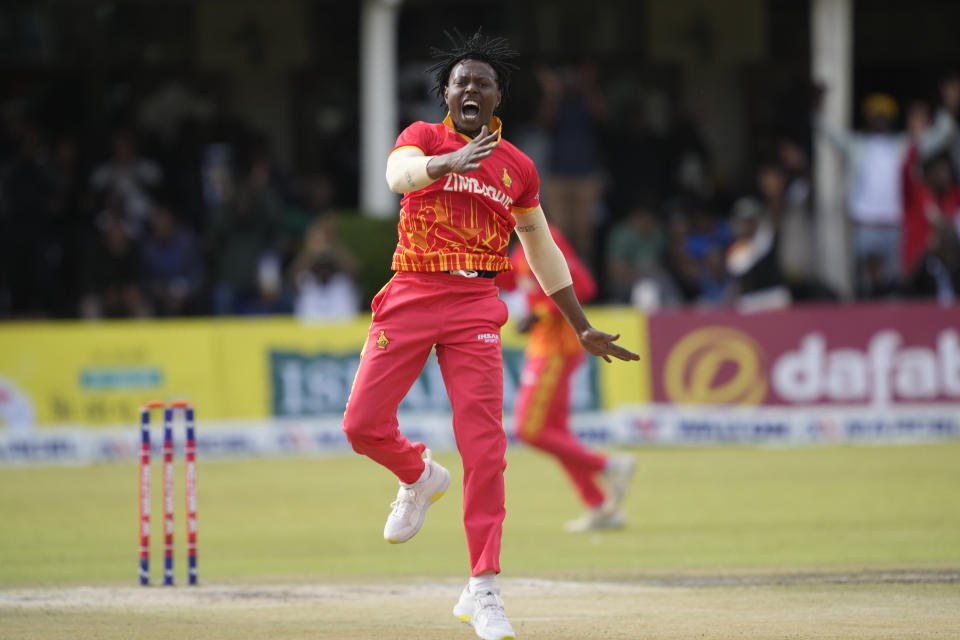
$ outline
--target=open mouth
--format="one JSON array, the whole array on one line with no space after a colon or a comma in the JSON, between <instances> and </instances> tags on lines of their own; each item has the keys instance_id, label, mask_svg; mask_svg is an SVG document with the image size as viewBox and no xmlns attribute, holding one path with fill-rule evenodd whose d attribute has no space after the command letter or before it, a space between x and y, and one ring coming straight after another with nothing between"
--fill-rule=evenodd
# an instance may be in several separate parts
<instances>
[{"instance_id":1,"label":"open mouth","mask_svg":"<svg viewBox=\"0 0 960 640\"><path fill-rule=\"evenodd\" d=\"M468 100L463 102L461 109L462 114L466 118L473 119L478 117L480 112L480 104L472 100Z\"/></svg>"}]
</instances>

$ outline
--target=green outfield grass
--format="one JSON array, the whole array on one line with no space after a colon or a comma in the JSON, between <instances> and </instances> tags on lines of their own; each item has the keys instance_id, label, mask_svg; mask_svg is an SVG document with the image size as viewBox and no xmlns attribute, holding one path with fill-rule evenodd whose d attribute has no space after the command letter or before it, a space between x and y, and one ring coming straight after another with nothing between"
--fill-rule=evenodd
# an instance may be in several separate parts
<instances>
[{"instance_id":1,"label":"green outfield grass","mask_svg":"<svg viewBox=\"0 0 960 640\"><path fill-rule=\"evenodd\" d=\"M565 478L552 460L520 448L508 451L507 485L508 507L502 558L505 575L611 579L679 573L960 567L960 442L934 445L781 449L637 449L638 469L627 505L630 524L626 531L572 536L561 532L562 522L581 510ZM393 476L363 457L199 462L200 582L383 580L413 576L460 577L467 575L467 558L461 519L460 470L456 453L436 457L454 473L449 494L431 508L425 527L414 540L396 547L381 539L382 525L397 488ZM0 587L88 584L135 584L137 560L137 467L131 463L78 468L0 469ZM161 560L159 464L154 467L153 579L157 582ZM182 468L177 468L177 581L184 582L184 536Z\"/></svg>"}]
</instances>

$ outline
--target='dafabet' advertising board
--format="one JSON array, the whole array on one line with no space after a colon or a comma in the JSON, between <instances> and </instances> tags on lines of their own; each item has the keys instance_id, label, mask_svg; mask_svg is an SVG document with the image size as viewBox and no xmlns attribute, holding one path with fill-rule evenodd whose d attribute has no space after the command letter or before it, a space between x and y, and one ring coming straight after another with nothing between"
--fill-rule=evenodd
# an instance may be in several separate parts
<instances>
[{"instance_id":1,"label":"'dafabet' advertising board","mask_svg":"<svg viewBox=\"0 0 960 640\"><path fill-rule=\"evenodd\" d=\"M800 308L747 315L730 312L705 314L689 313L663 313L649 318L655 401L673 404L799 406L862 405L877 406L960 403L960 308L919 304L898 306L876 305Z\"/></svg>"}]
</instances>

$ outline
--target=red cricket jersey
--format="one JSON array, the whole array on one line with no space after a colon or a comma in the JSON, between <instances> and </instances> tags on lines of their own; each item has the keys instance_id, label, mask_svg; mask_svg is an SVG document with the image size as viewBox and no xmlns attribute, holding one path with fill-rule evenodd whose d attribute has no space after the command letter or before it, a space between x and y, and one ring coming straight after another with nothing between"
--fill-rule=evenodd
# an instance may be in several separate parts
<instances>
[{"instance_id":1,"label":"red cricket jersey","mask_svg":"<svg viewBox=\"0 0 960 640\"><path fill-rule=\"evenodd\" d=\"M398 244L392 262L392 270L430 272L463 269L505 271L510 269L507 248L515 223L512 213L525 213L539 206L539 178L533 162L521 151L501 137L502 123L494 116L489 128L497 130L499 143L490 156L481 161L481 167L464 175L453 173L445 175L423 189L405 194L402 199L398 231ZM394 148L416 147L428 156L441 155L459 150L471 139L455 131L449 113L442 123L415 122L401 132Z\"/></svg>"}]
</instances>

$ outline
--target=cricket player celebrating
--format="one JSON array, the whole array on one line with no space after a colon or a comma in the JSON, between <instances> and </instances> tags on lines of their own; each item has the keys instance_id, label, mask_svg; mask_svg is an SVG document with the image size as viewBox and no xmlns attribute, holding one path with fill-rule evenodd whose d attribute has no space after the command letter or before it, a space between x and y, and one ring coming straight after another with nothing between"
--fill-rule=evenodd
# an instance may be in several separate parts
<instances>
[{"instance_id":1,"label":"cricket player celebrating","mask_svg":"<svg viewBox=\"0 0 960 640\"><path fill-rule=\"evenodd\" d=\"M505 506L504 479L506 439L502 424L503 375L500 330L508 315L493 278L510 267L506 249L515 228L535 277L572 327L585 351L605 359L637 360L638 356L614 343L619 337L591 327L574 293L569 269L551 236L539 200L539 177L531 160L503 138L501 122L494 114L507 90L515 55L503 38L486 38L479 31L445 51L435 51L435 90L450 111L442 123L415 122L401 133L387 163L386 177L391 190L403 194L398 229L398 244L391 264L396 274L372 301L372 320L342 426L354 450L385 466L397 476L401 484L384 529L385 540L402 544L420 531L428 506L443 495L450 482L450 473L432 459L424 444L409 442L398 429L397 408L419 374L434 347L453 410L453 428L464 470L463 512L472 575L453 610L456 617L472 625L479 637L489 640L515 639L496 586Z\"/></svg>"}]
</instances>

